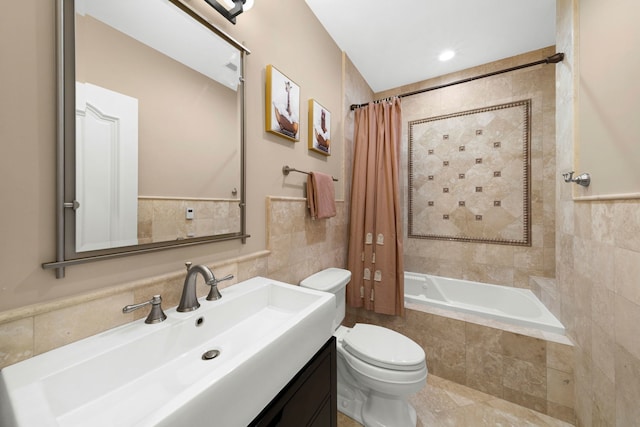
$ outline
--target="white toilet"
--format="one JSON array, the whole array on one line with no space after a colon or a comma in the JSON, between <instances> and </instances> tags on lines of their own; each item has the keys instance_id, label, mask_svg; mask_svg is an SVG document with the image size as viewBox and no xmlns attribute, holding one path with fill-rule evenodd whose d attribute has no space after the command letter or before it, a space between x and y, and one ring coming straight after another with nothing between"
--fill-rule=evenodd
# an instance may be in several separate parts
<instances>
[{"instance_id":1,"label":"white toilet","mask_svg":"<svg viewBox=\"0 0 640 427\"><path fill-rule=\"evenodd\" d=\"M338 410L368 427L415 427L417 419L415 410L407 400L408 396L417 392L423 388L426 382L427 370L424 350L416 343L403 335L389 329L369 324L355 324L352 329L340 325L345 315L345 288L351 277L351 271L337 268L328 268L305 279L299 284L304 287L334 293L336 297L336 313L333 324L337 343L337 354Z\"/></svg>"}]
</instances>

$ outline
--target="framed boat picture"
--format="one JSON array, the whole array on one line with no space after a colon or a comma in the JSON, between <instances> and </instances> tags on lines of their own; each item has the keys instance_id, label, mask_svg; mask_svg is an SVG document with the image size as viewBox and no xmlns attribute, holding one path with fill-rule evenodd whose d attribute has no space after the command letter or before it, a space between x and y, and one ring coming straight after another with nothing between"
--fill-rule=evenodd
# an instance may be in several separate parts
<instances>
[{"instance_id":1,"label":"framed boat picture","mask_svg":"<svg viewBox=\"0 0 640 427\"><path fill-rule=\"evenodd\" d=\"M266 69L266 88L265 119L266 131L278 135L296 142L299 141L300 115L300 87L294 82L279 71L272 65L268 65Z\"/></svg>"},{"instance_id":2,"label":"framed boat picture","mask_svg":"<svg viewBox=\"0 0 640 427\"><path fill-rule=\"evenodd\" d=\"M331 153L331 113L314 99L309 99L309 138L308 147L309 149L323 154L329 156Z\"/></svg>"}]
</instances>

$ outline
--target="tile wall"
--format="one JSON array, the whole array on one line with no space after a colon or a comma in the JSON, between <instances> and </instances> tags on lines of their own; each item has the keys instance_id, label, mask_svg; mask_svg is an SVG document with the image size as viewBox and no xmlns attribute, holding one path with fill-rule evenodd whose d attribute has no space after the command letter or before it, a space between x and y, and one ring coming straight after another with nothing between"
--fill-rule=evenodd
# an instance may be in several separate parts
<instances>
[{"instance_id":1,"label":"tile wall","mask_svg":"<svg viewBox=\"0 0 640 427\"><path fill-rule=\"evenodd\" d=\"M138 310L128 314L122 314L122 308L127 305L149 300L153 295L160 294L163 299L162 305L165 310L178 305L185 277L184 271L174 273L129 283L69 298L19 308L0 313L0 368L29 358L45 352L146 316L148 310ZM235 276L233 280L222 282L219 288L223 288L258 275L266 275L268 251L264 251L253 255L217 263L208 264L219 278L229 273ZM202 281L198 281L197 296L206 296L209 289Z\"/></svg>"},{"instance_id":2,"label":"tile wall","mask_svg":"<svg viewBox=\"0 0 640 427\"><path fill-rule=\"evenodd\" d=\"M172 274L154 277L56 301L28 306L0 313L0 368L26 359L64 345L146 316L146 310L140 310L124 315L121 310L126 305L148 300L157 293L163 297L163 309L174 307L179 303L185 275L184 271L178 271ZM326 220L311 220L306 205L306 199L268 197L267 202L267 222L268 250L241 257L208 264L218 277L230 274L236 276L233 280L221 283L221 289L252 277L263 276L294 284L317 271L331 266L344 267L346 262L346 221L343 202L337 202L337 216ZM209 288L198 280L198 296L206 296Z\"/></svg>"},{"instance_id":3,"label":"tile wall","mask_svg":"<svg viewBox=\"0 0 640 427\"><path fill-rule=\"evenodd\" d=\"M183 239L190 237L208 236L236 232L240 231L240 215L239 200L227 199L219 199L215 200L207 199L176 199L143 197L138 200L138 239L140 244ZM187 208L193 209L194 215L193 219L186 219L186 212Z\"/></svg>"},{"instance_id":4,"label":"tile wall","mask_svg":"<svg viewBox=\"0 0 640 427\"><path fill-rule=\"evenodd\" d=\"M578 426L636 426L640 419L640 339L638 332L640 321L640 200L573 201L574 184L568 184L557 178L557 290L561 319L575 343L576 414ZM559 51L565 52L565 60L557 66L557 142L557 164L559 173L574 170L574 141L580 141L574 126L581 118L577 109L578 59L574 49L579 33L579 6L577 0L557 0L557 41ZM622 31L620 21L635 27L635 22L626 19L635 5L619 3L615 5L607 4L606 10L616 12L601 22L615 32ZM636 66L632 55L615 66ZM607 42L599 34L591 36ZM605 111L607 105L600 105Z\"/></svg>"},{"instance_id":5,"label":"tile wall","mask_svg":"<svg viewBox=\"0 0 640 427\"><path fill-rule=\"evenodd\" d=\"M529 208L529 100L521 101L409 122L408 225L408 238L455 239L467 241L527 245L530 239Z\"/></svg>"},{"instance_id":6,"label":"tile wall","mask_svg":"<svg viewBox=\"0 0 640 427\"><path fill-rule=\"evenodd\" d=\"M555 153L555 67L542 65L524 69L409 97L402 99L404 141L408 140L408 122L421 119L476 109L498 104L531 99L531 135L530 146L531 178L531 247L481 243L407 238L405 242L405 270L517 287L529 287L529 275L555 277L555 184L556 180ZM378 95L385 96L412 91L539 60L555 53L554 46L467 70L399 88ZM407 176L407 145L403 149L402 176ZM407 206L407 178L400 181L405 186L402 195Z\"/></svg>"},{"instance_id":7,"label":"tile wall","mask_svg":"<svg viewBox=\"0 0 640 427\"><path fill-rule=\"evenodd\" d=\"M308 212L306 199L296 198L267 197L267 249L272 251L268 261L268 277L288 283L297 284L303 279L316 272L329 267L346 267L347 240L348 226L344 208L344 202L336 202L337 215L333 218L317 220L312 220Z\"/></svg>"}]
</instances>

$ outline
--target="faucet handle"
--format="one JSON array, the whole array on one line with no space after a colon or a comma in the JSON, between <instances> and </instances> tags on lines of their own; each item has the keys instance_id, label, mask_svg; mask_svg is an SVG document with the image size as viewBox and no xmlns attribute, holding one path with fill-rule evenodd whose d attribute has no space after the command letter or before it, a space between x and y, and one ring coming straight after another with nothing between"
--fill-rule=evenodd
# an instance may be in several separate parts
<instances>
[{"instance_id":1,"label":"faucet handle","mask_svg":"<svg viewBox=\"0 0 640 427\"><path fill-rule=\"evenodd\" d=\"M150 312L145 321L145 323L150 324L158 323L164 321L167 317L163 311L161 305L162 299L160 295L154 295L151 300L141 303L126 306L122 309L123 313L129 313L147 305L152 305Z\"/></svg>"},{"instance_id":2,"label":"faucet handle","mask_svg":"<svg viewBox=\"0 0 640 427\"><path fill-rule=\"evenodd\" d=\"M211 301L220 299L222 296L219 291L217 287L218 283L224 281L229 280L234 278L233 274L229 274L220 279L216 279L215 276L212 281L206 283L206 284L211 286L210 292L209 293L206 298L206 300Z\"/></svg>"},{"instance_id":3,"label":"faucet handle","mask_svg":"<svg viewBox=\"0 0 640 427\"><path fill-rule=\"evenodd\" d=\"M223 281L230 280L234 278L234 275L230 274L227 275L220 279L215 279L215 282L216 284Z\"/></svg>"},{"instance_id":4,"label":"faucet handle","mask_svg":"<svg viewBox=\"0 0 640 427\"><path fill-rule=\"evenodd\" d=\"M185 261L186 270L189 271L192 265L192 262L188 261L186 263Z\"/></svg>"}]
</instances>

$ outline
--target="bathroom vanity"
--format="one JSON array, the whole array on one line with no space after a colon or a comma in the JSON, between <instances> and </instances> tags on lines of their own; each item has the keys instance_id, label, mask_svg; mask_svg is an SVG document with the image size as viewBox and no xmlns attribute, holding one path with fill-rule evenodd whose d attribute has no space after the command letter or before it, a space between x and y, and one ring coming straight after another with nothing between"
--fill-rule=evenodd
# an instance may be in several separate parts
<instances>
[{"instance_id":1,"label":"bathroom vanity","mask_svg":"<svg viewBox=\"0 0 640 427\"><path fill-rule=\"evenodd\" d=\"M182 313L173 308L166 311L166 321L148 325L141 319L59 348L4 368L0 372L0 427L71 426L88 425L96 427L155 426L172 427L186 425L193 427L257 425L262 426L334 426L336 421L336 355L331 326L336 303L333 295L260 277L256 277L221 290L222 298L216 301L199 300L201 306L193 311Z\"/></svg>"},{"instance_id":2,"label":"bathroom vanity","mask_svg":"<svg viewBox=\"0 0 640 427\"><path fill-rule=\"evenodd\" d=\"M317 427L337 427L337 415L336 348L335 337L331 337L322 348L270 403L250 425L252 427L265 427L269 426L290 427L310 426Z\"/></svg>"}]
</instances>

